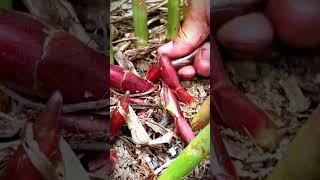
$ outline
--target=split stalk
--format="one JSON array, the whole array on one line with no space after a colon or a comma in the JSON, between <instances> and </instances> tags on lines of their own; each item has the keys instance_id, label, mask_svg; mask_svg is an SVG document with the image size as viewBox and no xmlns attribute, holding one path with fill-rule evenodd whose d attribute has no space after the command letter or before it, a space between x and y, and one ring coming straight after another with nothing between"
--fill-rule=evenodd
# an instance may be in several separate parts
<instances>
[{"instance_id":1,"label":"split stalk","mask_svg":"<svg viewBox=\"0 0 320 180\"><path fill-rule=\"evenodd\" d=\"M210 97L209 95L205 101L204 101L196 115L193 118L191 123L192 129L196 131L199 130L203 129L206 125L210 123Z\"/></svg>"}]
</instances>

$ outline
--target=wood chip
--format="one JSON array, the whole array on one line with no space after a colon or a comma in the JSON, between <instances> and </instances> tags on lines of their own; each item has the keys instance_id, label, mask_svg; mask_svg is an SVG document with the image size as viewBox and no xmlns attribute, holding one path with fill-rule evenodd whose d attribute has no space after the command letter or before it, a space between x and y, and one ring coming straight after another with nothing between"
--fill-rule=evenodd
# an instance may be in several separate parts
<instances>
[{"instance_id":1,"label":"wood chip","mask_svg":"<svg viewBox=\"0 0 320 180\"><path fill-rule=\"evenodd\" d=\"M295 77L293 76L289 76L288 78L284 80L280 83L288 98L290 102L289 106L289 110L292 112L302 112L307 110L310 104L310 102L308 98L306 98L301 90Z\"/></svg>"}]
</instances>

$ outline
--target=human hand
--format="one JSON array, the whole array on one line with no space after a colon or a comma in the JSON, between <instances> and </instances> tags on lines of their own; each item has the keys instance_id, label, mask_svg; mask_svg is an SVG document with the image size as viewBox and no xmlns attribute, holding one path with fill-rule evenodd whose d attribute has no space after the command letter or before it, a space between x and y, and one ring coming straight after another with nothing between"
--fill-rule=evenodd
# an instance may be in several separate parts
<instances>
[{"instance_id":1,"label":"human hand","mask_svg":"<svg viewBox=\"0 0 320 180\"><path fill-rule=\"evenodd\" d=\"M178 58L185 56L189 54L198 48L204 41L208 36L210 32L210 0L202 0L200 1L196 0L192 0L190 5L187 11L187 15L183 24L176 38L168 43L162 46L158 50L158 54L166 54L169 58L173 59Z\"/></svg>"}]
</instances>

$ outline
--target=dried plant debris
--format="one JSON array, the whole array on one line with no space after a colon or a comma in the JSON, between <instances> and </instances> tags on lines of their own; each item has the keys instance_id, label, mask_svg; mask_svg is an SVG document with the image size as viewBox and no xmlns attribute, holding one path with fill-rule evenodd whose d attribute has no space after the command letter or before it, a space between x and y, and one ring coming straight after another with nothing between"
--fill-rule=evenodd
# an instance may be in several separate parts
<instances>
[{"instance_id":1,"label":"dried plant debris","mask_svg":"<svg viewBox=\"0 0 320 180\"><path fill-rule=\"evenodd\" d=\"M300 87L299 86L297 81L295 77L293 76L288 77L288 78L281 82L281 85L286 94L286 95L289 100L289 108L290 112L303 112L307 110L310 104L310 101L304 95Z\"/></svg>"},{"instance_id":2,"label":"dried plant debris","mask_svg":"<svg viewBox=\"0 0 320 180\"><path fill-rule=\"evenodd\" d=\"M314 66L317 66L318 62L313 60L320 58L310 56L302 57L288 56L282 55L285 57L266 62L238 62L228 61L228 69L232 76L235 83L244 93L259 106L266 110L282 133L277 148L273 151L268 151L256 146L249 138L242 136L228 128L223 128L222 133L228 151L233 160L237 171L241 179L248 180L258 180L265 179L286 151L289 143L295 136L297 132L304 124L320 100L319 90L320 86L317 80L318 72L314 70Z\"/></svg>"}]
</instances>

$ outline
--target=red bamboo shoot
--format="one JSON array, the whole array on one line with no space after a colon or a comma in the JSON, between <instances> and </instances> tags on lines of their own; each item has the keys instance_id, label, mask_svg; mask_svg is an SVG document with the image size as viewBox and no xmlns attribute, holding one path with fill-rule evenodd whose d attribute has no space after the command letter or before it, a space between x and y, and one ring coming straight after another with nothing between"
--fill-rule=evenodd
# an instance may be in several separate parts
<instances>
[{"instance_id":1,"label":"red bamboo shoot","mask_svg":"<svg viewBox=\"0 0 320 180\"><path fill-rule=\"evenodd\" d=\"M173 59L171 62L173 66L176 70L178 70L186 66L191 65L194 61L195 57L199 50L199 48L197 49L188 55L184 57L176 59ZM159 63L155 63L157 64L152 65L150 69L148 71L146 75L146 79L152 82L155 82L159 80L161 76L160 70Z\"/></svg>"},{"instance_id":2,"label":"red bamboo shoot","mask_svg":"<svg viewBox=\"0 0 320 180\"><path fill-rule=\"evenodd\" d=\"M175 125L177 129L179 134L185 143L190 143L195 136L194 132L193 132L191 127L188 123L184 117L182 112L176 99L175 96L168 86L167 86L164 82L160 93L161 101L162 106L173 116Z\"/></svg>"},{"instance_id":3,"label":"red bamboo shoot","mask_svg":"<svg viewBox=\"0 0 320 180\"><path fill-rule=\"evenodd\" d=\"M66 114L62 116L61 121L61 128L62 128L67 132L65 133L70 133L82 135L100 135L104 137L108 137L107 136L108 127L107 116L98 115L82 114Z\"/></svg>"},{"instance_id":4,"label":"red bamboo shoot","mask_svg":"<svg viewBox=\"0 0 320 180\"><path fill-rule=\"evenodd\" d=\"M210 129L211 127L211 145L212 143L210 157L211 165L210 163L213 179L218 180L239 180L239 178L237 174L234 166L228 153L220 133L220 131L214 118L211 118Z\"/></svg>"},{"instance_id":5,"label":"red bamboo shoot","mask_svg":"<svg viewBox=\"0 0 320 180\"><path fill-rule=\"evenodd\" d=\"M0 10L0 80L13 89L25 95L47 99L54 91L58 90L62 93L65 103L74 103L86 101L92 101L107 98L108 85L107 70L107 57L91 49L79 40L65 32L55 30L39 21L27 14L19 12Z\"/></svg>"},{"instance_id":6,"label":"red bamboo shoot","mask_svg":"<svg viewBox=\"0 0 320 180\"><path fill-rule=\"evenodd\" d=\"M237 130L243 134L247 134L251 136L259 145L270 147L268 146L274 145L276 136L277 136L277 131L272 121L265 112L252 102L248 97L243 94L234 86L230 80L227 72L225 71L220 54L217 45L216 47L215 43L212 49L213 61L212 68L213 76L211 89L213 96L213 103L211 103L218 112L222 120L230 127Z\"/></svg>"},{"instance_id":7,"label":"red bamboo shoot","mask_svg":"<svg viewBox=\"0 0 320 180\"><path fill-rule=\"evenodd\" d=\"M130 94L147 94L153 92L156 88L156 86L151 82L147 80L141 78L136 75L130 71L124 69L118 66L114 65L110 65L110 84L111 88L112 88L123 93L124 93L129 90Z\"/></svg>"},{"instance_id":8,"label":"red bamboo shoot","mask_svg":"<svg viewBox=\"0 0 320 180\"><path fill-rule=\"evenodd\" d=\"M126 122L125 118L123 116L118 109L118 107L111 112L110 120L111 118L110 127L110 141L114 140L113 139L116 135L120 129ZM126 95L121 97L118 102L118 106L119 106L124 110L127 112L129 111L129 96L127 93Z\"/></svg>"},{"instance_id":9,"label":"red bamboo shoot","mask_svg":"<svg viewBox=\"0 0 320 180\"><path fill-rule=\"evenodd\" d=\"M155 82L159 80L161 75L160 73L159 64L157 63L153 65L152 65L150 69L148 71L146 75L146 79L152 82Z\"/></svg>"},{"instance_id":10,"label":"red bamboo shoot","mask_svg":"<svg viewBox=\"0 0 320 180\"><path fill-rule=\"evenodd\" d=\"M34 122L33 126L33 133L34 139L39 145L39 147L42 152L54 165L59 161L60 152L59 151L60 129L59 125L60 115L62 107L62 98L59 93L55 93L50 99L45 110L39 115L38 119ZM44 179L39 171L33 164L30 159L31 157L28 156L22 145L11 158L8 162L6 166L4 172L4 176L0 179L13 180L42 180Z\"/></svg>"},{"instance_id":11,"label":"red bamboo shoot","mask_svg":"<svg viewBox=\"0 0 320 180\"><path fill-rule=\"evenodd\" d=\"M176 96L178 100L189 105L194 106L195 106L196 102L196 100L184 89L179 80L177 73L174 68L170 60L167 56L162 54L160 57L160 67L161 77L162 79L168 86L173 92Z\"/></svg>"}]
</instances>

